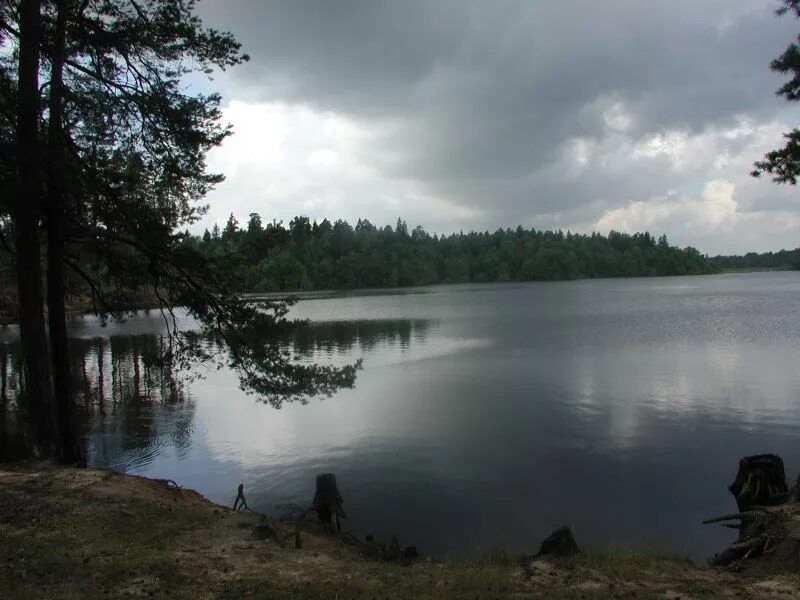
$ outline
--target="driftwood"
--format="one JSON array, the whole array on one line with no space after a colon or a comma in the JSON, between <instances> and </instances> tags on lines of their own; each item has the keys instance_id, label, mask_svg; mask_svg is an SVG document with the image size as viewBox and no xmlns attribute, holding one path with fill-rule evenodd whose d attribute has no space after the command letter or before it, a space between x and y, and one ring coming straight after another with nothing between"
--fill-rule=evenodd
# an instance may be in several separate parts
<instances>
[{"instance_id":1,"label":"driftwood","mask_svg":"<svg viewBox=\"0 0 800 600\"><path fill-rule=\"evenodd\" d=\"M342 506L344 500L338 490L335 475L331 473L317 475L316 480L316 489L311 509L317 512L319 520L328 525L335 531L341 531L341 518L347 518Z\"/></svg>"},{"instance_id":2,"label":"driftwood","mask_svg":"<svg viewBox=\"0 0 800 600\"><path fill-rule=\"evenodd\" d=\"M734 520L751 521L763 516L765 512L757 510L752 510L739 513L723 515L722 516L709 519L702 521L703 524L711 524Z\"/></svg>"},{"instance_id":3,"label":"driftwood","mask_svg":"<svg viewBox=\"0 0 800 600\"><path fill-rule=\"evenodd\" d=\"M766 550L771 538L766 533L770 528L774 516L764 509L745 511L740 513L725 515L703 521L704 524L719 523L724 527L735 529L739 531L738 540L716 555L707 562L713 566L721 566L737 572L741 570L743 561L763 554ZM738 520L740 524L732 524L727 521Z\"/></svg>"},{"instance_id":4,"label":"driftwood","mask_svg":"<svg viewBox=\"0 0 800 600\"><path fill-rule=\"evenodd\" d=\"M736 477L729 489L736 499L740 512L745 511L753 507L775 505L785 502L788 497L789 491L787 486L783 461L779 456L772 454L766 454L745 457L740 460Z\"/></svg>"},{"instance_id":5,"label":"driftwood","mask_svg":"<svg viewBox=\"0 0 800 600\"><path fill-rule=\"evenodd\" d=\"M770 540L769 536L765 534L760 535L746 540L732 544L722 552L716 555L709 561L712 566L722 566L737 572L741 569L743 561L760 555L766 551Z\"/></svg>"},{"instance_id":6,"label":"driftwood","mask_svg":"<svg viewBox=\"0 0 800 600\"><path fill-rule=\"evenodd\" d=\"M180 487L174 480L170 479L155 479L154 481L167 487L175 489L181 489Z\"/></svg>"}]
</instances>

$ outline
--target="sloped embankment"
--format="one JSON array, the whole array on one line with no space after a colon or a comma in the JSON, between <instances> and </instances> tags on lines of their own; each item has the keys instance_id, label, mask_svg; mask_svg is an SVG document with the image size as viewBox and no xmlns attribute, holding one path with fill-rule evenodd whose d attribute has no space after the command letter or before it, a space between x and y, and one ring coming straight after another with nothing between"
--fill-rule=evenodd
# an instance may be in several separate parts
<instances>
[{"instance_id":1,"label":"sloped embankment","mask_svg":"<svg viewBox=\"0 0 800 600\"><path fill-rule=\"evenodd\" d=\"M569 559L521 560L498 553L479 563L445 564L420 561L405 565L375 558L370 545L324 534L314 523L292 524L276 522L254 513L238 513L214 504L192 490L177 488L172 482L152 480L104 471L65 469L36 464L0 469L0 588L3 598L97 598L104 597L213 598L219 597L310 598L597 598L620 597L663 598L794 598L800 596L800 576L785 571L777 560L769 569L769 554L757 560L742 574L697 567L683 561L619 552L580 555ZM295 548L299 530L301 548Z\"/></svg>"}]
</instances>

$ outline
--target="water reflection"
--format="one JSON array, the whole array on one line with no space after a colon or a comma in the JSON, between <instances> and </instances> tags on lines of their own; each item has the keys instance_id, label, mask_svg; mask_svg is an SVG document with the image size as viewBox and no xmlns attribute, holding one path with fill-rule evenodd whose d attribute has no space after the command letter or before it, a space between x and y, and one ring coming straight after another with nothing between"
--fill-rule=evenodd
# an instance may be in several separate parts
<instances>
[{"instance_id":1,"label":"water reflection","mask_svg":"<svg viewBox=\"0 0 800 600\"><path fill-rule=\"evenodd\" d=\"M125 471L140 471L168 451L178 458L185 457L192 444L196 405L190 391L192 378L210 376L213 382L221 376L226 379L225 388L236 388L232 372L225 370L221 375L214 370L204 372L204 364L191 372L175 372L162 362L164 340L161 334L163 323L158 314L143 310L124 322L107 324L90 317L79 317L71 320L71 351L74 392L90 464L107 466ZM409 349L413 343L424 341L432 324L427 320L375 319L371 320L340 322L310 322L296 329L286 343L295 355L315 360L319 354L346 359L356 353L365 354L379 347ZM4 432L0 460L14 460L25 457L17 400L23 392L20 349L14 338L15 328L6 328L4 338L10 341L0 344L0 431ZM223 350L215 338L204 341L216 351ZM143 333L123 335L124 328ZM109 336L96 336L100 332L109 332Z\"/></svg>"},{"instance_id":2,"label":"water reflection","mask_svg":"<svg viewBox=\"0 0 800 600\"><path fill-rule=\"evenodd\" d=\"M101 463L118 468L140 468L152 461L163 446L168 445L184 455L192 443L192 428L195 406L187 390L187 382L160 362L162 339L153 335L141 335L72 340L73 380L77 382L76 397L84 417L89 462L93 464Z\"/></svg>"},{"instance_id":3,"label":"water reflection","mask_svg":"<svg viewBox=\"0 0 800 600\"><path fill-rule=\"evenodd\" d=\"M310 322L295 331L292 339L295 353L305 355L319 352L325 354L350 353L356 348L363 353L369 352L379 346L398 346L402 349L408 349L413 341L420 342L424 341L431 326L430 321L418 319L374 319L372 320L355 320Z\"/></svg>"},{"instance_id":4,"label":"water reflection","mask_svg":"<svg viewBox=\"0 0 800 600\"><path fill-rule=\"evenodd\" d=\"M153 455L155 447L167 443L177 448L188 448L191 443L191 431L194 409L181 374L173 372L158 361L162 350L160 337L150 334L126 336L119 335L108 338L72 338L71 343L71 367L75 398L82 430L87 442L89 462L101 461L113 466L126 462L139 465ZM5 442L0 459L8 460L24 457L24 441L21 436L19 408L22 389L19 346L15 343L0 344L0 389L2 393L3 408L1 416Z\"/></svg>"},{"instance_id":5,"label":"water reflection","mask_svg":"<svg viewBox=\"0 0 800 600\"><path fill-rule=\"evenodd\" d=\"M0 344L0 460L18 460L26 457L25 442L22 436L22 428L19 426L22 420L17 399L23 392L23 378L19 353L15 351L14 345Z\"/></svg>"},{"instance_id":6,"label":"water reflection","mask_svg":"<svg viewBox=\"0 0 800 600\"><path fill-rule=\"evenodd\" d=\"M443 286L414 293L319 298L298 302L291 314L312 321L285 340L288 350L310 359L344 363L365 359L354 389L340 390L333 398L272 408L241 392L236 374L227 369L211 371L198 383L168 378L151 359L162 324L157 316L137 315L124 326L101 327L82 319L74 356L92 461L144 475L174 479L222 503L231 502L238 482L245 481L250 505L269 512L278 504L309 502L317 472L335 471L356 530L386 537L397 534L435 555L471 556L496 546L528 551L555 526L569 523L587 549L624 545L703 558L731 540L733 532L700 526L701 519L736 510L727 489L741 455L770 452L782 455L792 478L800 465L800 370L800 279L792 272L741 276L557 283L486 287ZM19 388L16 357L7 351L2 360L5 423L14 422L13 399Z\"/></svg>"}]
</instances>

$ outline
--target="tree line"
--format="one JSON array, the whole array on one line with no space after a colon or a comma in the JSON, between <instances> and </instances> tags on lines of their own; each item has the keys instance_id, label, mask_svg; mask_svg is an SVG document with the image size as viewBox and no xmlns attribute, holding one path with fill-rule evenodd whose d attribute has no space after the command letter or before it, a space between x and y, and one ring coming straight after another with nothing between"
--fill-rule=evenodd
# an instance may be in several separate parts
<instances>
[{"instance_id":1,"label":"tree line","mask_svg":"<svg viewBox=\"0 0 800 600\"><path fill-rule=\"evenodd\" d=\"M656 238L648 232L629 234L612 231L606 236L596 233L589 235L521 228L445 235L429 234L420 226L410 229L404 220L398 219L394 226L376 226L366 219L359 219L354 226L344 220L313 222L306 216L294 217L287 226L277 220L265 224L259 214L251 213L243 226L232 214L223 228L216 226L199 236L184 233L184 245L202 254L228 272L236 289L243 292L271 292L284 290L389 287L471 282L543 281L601 277L627 277L708 274L715 270L706 257L692 247L681 249L670 245L665 235Z\"/></svg>"},{"instance_id":2,"label":"tree line","mask_svg":"<svg viewBox=\"0 0 800 600\"><path fill-rule=\"evenodd\" d=\"M715 268L721 271L740 270L800 270L800 249L782 250L776 252L768 252L762 253L750 252L743 255L722 255L711 257L710 262Z\"/></svg>"}]
</instances>

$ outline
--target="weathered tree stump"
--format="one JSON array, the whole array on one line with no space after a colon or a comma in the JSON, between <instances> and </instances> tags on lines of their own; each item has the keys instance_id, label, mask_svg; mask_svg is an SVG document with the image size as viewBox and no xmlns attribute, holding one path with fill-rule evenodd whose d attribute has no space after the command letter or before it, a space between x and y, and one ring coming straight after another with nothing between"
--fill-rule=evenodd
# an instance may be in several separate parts
<instances>
[{"instance_id":1,"label":"weathered tree stump","mask_svg":"<svg viewBox=\"0 0 800 600\"><path fill-rule=\"evenodd\" d=\"M536 556L544 556L549 555L563 557L572 556L581 552L574 537L569 527L563 527L550 534L542 543L539 551Z\"/></svg>"},{"instance_id":2,"label":"weathered tree stump","mask_svg":"<svg viewBox=\"0 0 800 600\"><path fill-rule=\"evenodd\" d=\"M398 560L401 558L402 554L401 548L398 540L396 536L392 536L390 542L387 546L385 550L385 555L388 560Z\"/></svg>"},{"instance_id":3,"label":"weathered tree stump","mask_svg":"<svg viewBox=\"0 0 800 600\"><path fill-rule=\"evenodd\" d=\"M791 494L787 487L782 458L772 454L747 456L740 460L736 479L728 488L736 499L740 512L706 520L702 523L720 523L725 527L739 530L738 540L709 560L710 565L725 567L732 571L739 571L746 560L756 557L767 552L775 539L782 539L782 532L775 536L781 518L780 513L765 507L781 504L791 499ZM739 521L739 524L731 524L730 521Z\"/></svg>"},{"instance_id":4,"label":"weathered tree stump","mask_svg":"<svg viewBox=\"0 0 800 600\"><path fill-rule=\"evenodd\" d=\"M237 490L237 495L233 506L233 510L236 511L249 510L243 490L243 483L240 483Z\"/></svg>"},{"instance_id":5,"label":"weathered tree stump","mask_svg":"<svg viewBox=\"0 0 800 600\"><path fill-rule=\"evenodd\" d=\"M316 480L316 489L311 509L317 512L319 520L330 525L336 532L341 530L340 518L347 518L342 506L344 500L338 490L335 475L331 473L317 475Z\"/></svg>"},{"instance_id":6,"label":"weathered tree stump","mask_svg":"<svg viewBox=\"0 0 800 600\"><path fill-rule=\"evenodd\" d=\"M779 456L771 454L764 454L745 457L741 459L735 481L728 488L736 499L739 511L746 511L756 506L766 506L779 504L787 500L788 492L783 462Z\"/></svg>"}]
</instances>

